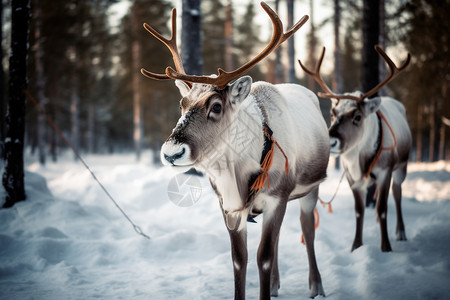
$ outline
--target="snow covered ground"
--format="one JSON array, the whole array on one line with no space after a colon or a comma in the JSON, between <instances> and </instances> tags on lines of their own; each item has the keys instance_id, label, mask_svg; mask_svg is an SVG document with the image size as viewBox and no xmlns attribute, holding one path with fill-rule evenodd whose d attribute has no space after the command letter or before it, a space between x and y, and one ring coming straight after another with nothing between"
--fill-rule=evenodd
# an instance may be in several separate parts
<instances>
[{"instance_id":1,"label":"snow covered ground","mask_svg":"<svg viewBox=\"0 0 450 300\"><path fill-rule=\"evenodd\" d=\"M200 197L194 205L186 207L177 206L169 200L170 182L175 176L174 171L150 164L150 154L146 152L144 160L136 164L133 155L87 156L86 160L98 177L127 213L152 239L148 240L137 234L80 163L74 162L70 155L56 164L50 163L43 167L27 156L26 191L29 198L10 209L0 209L0 299L233 299L233 276L228 236L219 208L218 202L207 181L201 178L197 192ZM324 287L328 299L450 299L450 163L440 162L432 164L411 164L404 188L403 208L408 242L395 242L395 210L393 198L389 202L388 227L394 253L380 252L380 233L373 208L366 210L364 230L364 246L351 253L350 249L355 229L353 201L348 185L344 182L334 203L332 215L319 204L320 224L316 236L316 253ZM298 201L291 201L281 231L279 257L281 285L278 299L308 299L308 271L306 251L300 242L299 207ZM258 224L249 224L249 256L247 286L247 299L257 299L259 286L256 258L261 222L257 217ZM341 175L330 168L328 180L321 186L321 197L325 200L332 196ZM4 199L4 191L0 187L0 198Z\"/></svg>"}]
</instances>

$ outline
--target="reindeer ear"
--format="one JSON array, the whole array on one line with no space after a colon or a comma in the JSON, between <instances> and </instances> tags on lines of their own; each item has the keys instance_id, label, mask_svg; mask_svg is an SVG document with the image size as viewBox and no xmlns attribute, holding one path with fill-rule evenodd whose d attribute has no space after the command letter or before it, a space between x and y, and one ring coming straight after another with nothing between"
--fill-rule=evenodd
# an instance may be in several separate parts
<instances>
[{"instance_id":1,"label":"reindeer ear","mask_svg":"<svg viewBox=\"0 0 450 300\"><path fill-rule=\"evenodd\" d=\"M362 101L361 103L364 115L367 116L372 113L377 111L381 103L381 98L379 97L374 97L376 98L367 99L367 98Z\"/></svg>"},{"instance_id":2,"label":"reindeer ear","mask_svg":"<svg viewBox=\"0 0 450 300\"><path fill-rule=\"evenodd\" d=\"M182 97L185 97L189 92L190 91L190 87L183 81L179 80L175 80L175 84L178 88Z\"/></svg>"},{"instance_id":3,"label":"reindeer ear","mask_svg":"<svg viewBox=\"0 0 450 300\"><path fill-rule=\"evenodd\" d=\"M229 98L232 104L239 103L243 101L247 97L250 92L251 87L252 83L252 78L249 76L243 76L227 87L229 90Z\"/></svg>"}]
</instances>

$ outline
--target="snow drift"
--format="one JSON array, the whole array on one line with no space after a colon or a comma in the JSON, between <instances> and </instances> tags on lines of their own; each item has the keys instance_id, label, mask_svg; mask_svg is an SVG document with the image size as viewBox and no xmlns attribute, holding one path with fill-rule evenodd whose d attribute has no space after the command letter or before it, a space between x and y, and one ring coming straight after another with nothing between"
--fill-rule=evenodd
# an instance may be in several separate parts
<instances>
[{"instance_id":1,"label":"snow drift","mask_svg":"<svg viewBox=\"0 0 450 300\"><path fill-rule=\"evenodd\" d=\"M26 189L28 199L9 209L0 209L0 299L233 299L234 284L228 234L223 221L218 202L206 179L201 178L200 200L190 207L178 207L168 198L168 184L175 175L173 170L153 165L150 161L151 154L146 153L147 160L136 164L133 155L99 156L87 156L87 161L98 177L127 213L152 239L148 240L136 234L131 226L105 195L81 164L67 158L56 164L50 163L44 167L35 162L35 158L27 156ZM353 199L347 184L343 183L333 206L333 215L319 205L320 223L316 236L316 253L324 287L328 299L447 299L450 292L450 164L443 162L431 164L410 164L408 177L404 184L403 209L408 242L395 242L395 210L393 198L389 200L388 223L393 253L380 252L380 234L374 210L367 208L364 229L364 246L351 253L350 249L355 229ZM281 287L278 299L306 299L308 295L308 268L305 247L300 244L299 201L291 201L288 207L281 231L279 257ZM248 224L249 259L247 277L247 299L258 299L259 288L256 254L260 235L261 217L257 217L258 224ZM331 199L341 174L330 168L328 179L319 189L323 200ZM0 197L4 200L4 190L0 188Z\"/></svg>"}]
</instances>

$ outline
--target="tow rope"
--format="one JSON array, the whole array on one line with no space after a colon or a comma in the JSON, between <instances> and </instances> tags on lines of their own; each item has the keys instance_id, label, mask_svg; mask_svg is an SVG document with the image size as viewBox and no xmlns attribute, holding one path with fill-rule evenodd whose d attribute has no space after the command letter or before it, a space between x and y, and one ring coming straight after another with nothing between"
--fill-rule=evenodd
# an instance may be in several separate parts
<instances>
[{"instance_id":1,"label":"tow rope","mask_svg":"<svg viewBox=\"0 0 450 300\"><path fill-rule=\"evenodd\" d=\"M150 237L144 233L140 227L134 223L131 219L119 205L112 196L107 190L82 158L81 156L72 144L68 140L64 135L58 126L54 123L46 112L39 104L30 93L26 88L21 88L24 93L32 102L41 114L45 116L47 121L50 125L59 135L68 147L70 147L75 155L89 172L93 178L108 197L122 214L132 226L135 232L140 235L147 239L150 239Z\"/></svg>"},{"instance_id":2,"label":"tow rope","mask_svg":"<svg viewBox=\"0 0 450 300\"><path fill-rule=\"evenodd\" d=\"M329 213L333 213L332 207L331 204L334 200L339 190L341 184L343 180L345 173L346 172L343 172L340 179L336 189L332 197L329 201L326 202L321 199L319 195L318 199L319 201L325 209L326 206L328 206L328 211Z\"/></svg>"}]
</instances>

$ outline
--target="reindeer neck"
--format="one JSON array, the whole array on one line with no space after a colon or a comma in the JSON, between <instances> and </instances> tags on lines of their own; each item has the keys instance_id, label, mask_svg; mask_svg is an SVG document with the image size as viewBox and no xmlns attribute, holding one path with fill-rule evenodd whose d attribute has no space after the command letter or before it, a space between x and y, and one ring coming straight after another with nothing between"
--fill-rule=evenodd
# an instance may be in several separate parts
<instances>
[{"instance_id":1,"label":"reindeer neck","mask_svg":"<svg viewBox=\"0 0 450 300\"><path fill-rule=\"evenodd\" d=\"M365 119L364 122L363 134L359 142L353 147L347 151L342 155L345 168L353 180L357 181L364 178L365 175L378 150L381 145L381 130L380 121L375 112L373 113Z\"/></svg>"}]
</instances>

